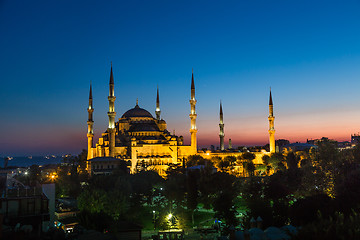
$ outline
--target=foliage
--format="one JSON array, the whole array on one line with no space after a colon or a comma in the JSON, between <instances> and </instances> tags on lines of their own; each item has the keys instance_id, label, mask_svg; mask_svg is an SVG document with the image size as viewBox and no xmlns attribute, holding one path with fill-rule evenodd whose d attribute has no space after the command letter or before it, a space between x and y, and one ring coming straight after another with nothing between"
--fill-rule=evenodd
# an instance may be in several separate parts
<instances>
[{"instance_id":1,"label":"foliage","mask_svg":"<svg viewBox=\"0 0 360 240\"><path fill-rule=\"evenodd\" d=\"M290 215L291 221L294 225L299 226L309 224L315 221L317 217L319 211L323 216L328 217L334 212L334 201L330 197L325 194L319 194L303 198L305 199L300 199L293 204L290 211Z\"/></svg>"},{"instance_id":2,"label":"foliage","mask_svg":"<svg viewBox=\"0 0 360 240\"><path fill-rule=\"evenodd\" d=\"M29 174L29 185L31 186L35 186L41 182L41 170L38 165L32 165L31 167L30 165Z\"/></svg>"},{"instance_id":3,"label":"foliage","mask_svg":"<svg viewBox=\"0 0 360 240\"><path fill-rule=\"evenodd\" d=\"M88 184L83 190L78 198L78 206L83 215L83 224L88 224L84 226L92 226L90 222L86 219L93 219L94 216L100 216L105 219L106 225L100 225L102 229L108 228L117 221L122 220L133 222L141 222L141 217L144 213L145 206L154 204L156 195L155 187L165 181L155 172L149 171L145 171L132 175L120 171L114 174L106 176L94 176L89 180Z\"/></svg>"},{"instance_id":4,"label":"foliage","mask_svg":"<svg viewBox=\"0 0 360 240\"><path fill-rule=\"evenodd\" d=\"M131 180L132 200L141 204L148 203L146 204L151 204L154 196L153 195L153 190L154 186L159 184L163 182L163 179L156 172L152 171L143 171L130 176ZM122 178L117 179L121 181ZM119 187L124 184L118 184L120 186Z\"/></svg>"},{"instance_id":5,"label":"foliage","mask_svg":"<svg viewBox=\"0 0 360 240\"><path fill-rule=\"evenodd\" d=\"M249 152L246 152L241 155L241 159L249 161L251 161L255 159L255 155L253 153Z\"/></svg>"},{"instance_id":6,"label":"foliage","mask_svg":"<svg viewBox=\"0 0 360 240\"><path fill-rule=\"evenodd\" d=\"M71 165L60 166L58 169L58 178L56 182L56 195L59 197L74 197L76 198L80 192L81 187L79 174L77 170L77 165L74 163Z\"/></svg>"},{"instance_id":7,"label":"foliage","mask_svg":"<svg viewBox=\"0 0 360 240\"><path fill-rule=\"evenodd\" d=\"M97 214L104 213L108 216L112 218L113 220L117 220L121 217L125 215L129 208L129 202L126 196L124 196L122 192L118 190L110 191L112 192L105 191L101 189L85 189L81 194L78 199L78 206L81 211L87 212L93 214Z\"/></svg>"},{"instance_id":8,"label":"foliage","mask_svg":"<svg viewBox=\"0 0 360 240\"><path fill-rule=\"evenodd\" d=\"M298 168L298 164L300 160L300 158L297 154L296 156L295 153L291 152L286 156L286 164L289 170L293 170Z\"/></svg>"},{"instance_id":9,"label":"foliage","mask_svg":"<svg viewBox=\"0 0 360 240\"><path fill-rule=\"evenodd\" d=\"M248 209L245 216L242 220L243 225L248 228L250 227L250 220L252 217L257 218L259 215L263 220L264 227L271 226L273 222L273 217L270 199L265 198L264 185L265 187L265 178L255 177L250 177L242 181L241 188L242 196Z\"/></svg>"},{"instance_id":10,"label":"foliage","mask_svg":"<svg viewBox=\"0 0 360 240\"><path fill-rule=\"evenodd\" d=\"M213 208L215 212L215 217L225 220L225 222L228 226L237 224L237 219L235 218L236 210L234 206L236 197L237 197L239 188L235 176L225 173L219 172L213 174L211 181L211 185L213 189Z\"/></svg>"},{"instance_id":11,"label":"foliage","mask_svg":"<svg viewBox=\"0 0 360 240\"><path fill-rule=\"evenodd\" d=\"M296 237L296 239L324 240L339 239L360 239L360 215L354 211L348 216L341 213L337 212L334 217L325 217L320 213L318 214L318 218L310 224L305 225L300 229L299 233Z\"/></svg>"},{"instance_id":12,"label":"foliage","mask_svg":"<svg viewBox=\"0 0 360 240\"><path fill-rule=\"evenodd\" d=\"M269 164L274 171L280 171L285 170L286 166L285 159L284 155L281 153L276 152L271 154L269 160Z\"/></svg>"},{"instance_id":13,"label":"foliage","mask_svg":"<svg viewBox=\"0 0 360 240\"><path fill-rule=\"evenodd\" d=\"M72 197L76 198L81 191L81 183L87 181L89 177L88 173L86 170L86 165L87 153L84 149L78 156L72 156L63 158L63 164L59 165L57 172L58 177L56 181L56 197Z\"/></svg>"},{"instance_id":14,"label":"foliage","mask_svg":"<svg viewBox=\"0 0 360 240\"><path fill-rule=\"evenodd\" d=\"M224 159L224 161L227 161L230 167L233 168L236 163L237 158L234 156L226 156Z\"/></svg>"},{"instance_id":15,"label":"foliage","mask_svg":"<svg viewBox=\"0 0 360 240\"><path fill-rule=\"evenodd\" d=\"M108 229L110 225L111 225L113 221L112 221L111 217L101 212L99 213L91 213L87 211L84 210L77 214L77 218L79 222L79 224L83 226L88 229L93 229L102 232L105 230L103 229Z\"/></svg>"},{"instance_id":16,"label":"foliage","mask_svg":"<svg viewBox=\"0 0 360 240\"><path fill-rule=\"evenodd\" d=\"M352 209L359 209L360 193L360 169L359 165L360 155L360 146L348 150L338 151L334 142L327 139L323 139L318 144L318 148L312 148L309 152L297 153L290 152L286 155L278 153L263 157L263 163L275 172L267 177L251 177L246 179L242 182L241 195L245 201L248 210L246 215L243 220L244 226L249 226L250 217L262 216L264 227L272 225L277 226L281 226L290 222L295 225L303 225L312 224L317 221L317 213L320 212L323 217L327 219L335 216L335 211L342 211L346 218ZM301 166L299 169L299 161Z\"/></svg>"},{"instance_id":17,"label":"foliage","mask_svg":"<svg viewBox=\"0 0 360 240\"><path fill-rule=\"evenodd\" d=\"M360 209L360 146L348 150L338 151L334 142L324 139L318 143L318 148L312 148L307 152L301 152L275 153L263 156L263 165L254 165L255 154L246 151L237 159L231 155L224 158L214 157L209 161L198 155L189 156L186 162L186 167L203 165L204 167L188 169L178 163L168 166L166 179L161 178L156 172L145 170L132 175L120 170L109 176L94 176L87 181L87 186L80 188L81 177L80 157L68 161L68 166L61 166L58 184L62 184L61 190L62 194L75 195L80 194L78 198L81 222L88 225L102 230L121 220L133 221L139 223L145 222L144 218L150 219L147 225L151 227L154 216L157 228L186 227L195 226L201 213L201 207L208 209L207 214L212 214L212 218L218 218L228 226L232 225L236 226L239 220L236 216L239 209L247 214L241 219L244 226L248 227L250 218L260 216L263 220L263 226L282 226L286 224L303 225L305 230L302 234L315 231L309 224L329 224L336 227L334 222L341 223L353 224L357 216L351 213L351 209ZM233 175L234 166L241 164L248 174L247 178L238 178ZM343 233L340 227L338 230L324 230L323 234L334 233ZM213 164L221 171L213 173ZM167 218L170 212L174 215L171 221ZM318 212L322 216L320 221L317 217ZM335 215L336 211L341 211L340 215ZM97 226L92 225L91 221L96 222ZM97 223L96 216L102 222ZM153 216L152 210L156 212Z\"/></svg>"},{"instance_id":18,"label":"foliage","mask_svg":"<svg viewBox=\"0 0 360 240\"><path fill-rule=\"evenodd\" d=\"M212 166L213 166L213 162L206 159L199 155L190 155L187 159L186 163L186 167L190 167L199 165Z\"/></svg>"},{"instance_id":19,"label":"foliage","mask_svg":"<svg viewBox=\"0 0 360 240\"><path fill-rule=\"evenodd\" d=\"M264 164L257 164L259 165L254 165L255 169L258 173L259 176L266 176L268 172L268 166L267 166Z\"/></svg>"},{"instance_id":20,"label":"foliage","mask_svg":"<svg viewBox=\"0 0 360 240\"><path fill-rule=\"evenodd\" d=\"M186 182L186 192L187 190L186 199L186 203L187 209L189 209L192 213L191 212L192 220L192 224L194 227L194 215L197 208L198 203L199 199L198 184L199 179L198 177L199 171L189 171L187 175Z\"/></svg>"},{"instance_id":21,"label":"foliage","mask_svg":"<svg viewBox=\"0 0 360 240\"><path fill-rule=\"evenodd\" d=\"M339 183L336 188L336 193L337 197L341 210L347 213L350 212L351 208L354 208L359 209L360 207L360 170L359 168L354 170L345 176Z\"/></svg>"},{"instance_id":22,"label":"foliage","mask_svg":"<svg viewBox=\"0 0 360 240\"><path fill-rule=\"evenodd\" d=\"M254 175L256 168L253 162L253 161L255 158L255 154L254 154L250 152L246 152L239 156L238 159L238 164L241 164L243 168L249 176L254 176Z\"/></svg>"}]
</instances>

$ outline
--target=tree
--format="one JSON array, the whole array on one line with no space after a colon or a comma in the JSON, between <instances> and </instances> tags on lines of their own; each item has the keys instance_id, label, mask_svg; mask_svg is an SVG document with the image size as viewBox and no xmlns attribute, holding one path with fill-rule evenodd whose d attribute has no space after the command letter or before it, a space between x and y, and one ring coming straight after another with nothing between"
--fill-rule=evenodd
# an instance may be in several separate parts
<instances>
[{"instance_id":1,"label":"tree","mask_svg":"<svg viewBox=\"0 0 360 240\"><path fill-rule=\"evenodd\" d=\"M360 223L360 215L356 212L352 212L349 217L341 213L335 213L333 217L325 217L320 214L317 219L313 222L302 227L297 235L294 239L314 239L318 240L341 239L360 239L360 231L359 227Z\"/></svg>"},{"instance_id":2,"label":"tree","mask_svg":"<svg viewBox=\"0 0 360 240\"><path fill-rule=\"evenodd\" d=\"M265 185L264 192L265 196L264 199L271 200L272 204L271 206L273 215L273 225L277 226L281 226L285 225L288 221L289 196L291 192L288 187L287 180L288 179L287 172L280 171L268 177Z\"/></svg>"},{"instance_id":3,"label":"tree","mask_svg":"<svg viewBox=\"0 0 360 240\"><path fill-rule=\"evenodd\" d=\"M198 170L194 170L196 171L190 171L187 173L186 184L186 202L187 208L193 213L191 214L192 220L192 224L194 227L194 215L197 208L199 195L198 193L198 189L199 175L200 171Z\"/></svg>"},{"instance_id":4,"label":"tree","mask_svg":"<svg viewBox=\"0 0 360 240\"><path fill-rule=\"evenodd\" d=\"M339 151L336 148L336 142L323 137L318 143L318 147L316 149L312 150L310 155L311 157L313 167L313 171L315 183L316 188L320 191L326 193L328 196L335 197L335 185L337 178L341 175L340 173L342 168L343 162L339 157L340 157Z\"/></svg>"},{"instance_id":5,"label":"tree","mask_svg":"<svg viewBox=\"0 0 360 240\"><path fill-rule=\"evenodd\" d=\"M41 178L41 170L38 165L31 165L29 171L29 182L30 186L36 186L40 183L42 179Z\"/></svg>"},{"instance_id":6,"label":"tree","mask_svg":"<svg viewBox=\"0 0 360 240\"><path fill-rule=\"evenodd\" d=\"M249 161L253 161L255 158L255 154L250 152L246 152L242 154L241 157L243 160Z\"/></svg>"},{"instance_id":7,"label":"tree","mask_svg":"<svg viewBox=\"0 0 360 240\"><path fill-rule=\"evenodd\" d=\"M56 182L56 186L57 196L60 197L72 197L76 198L79 195L81 187L79 175L76 164L71 164L73 165L61 166L58 169L58 178Z\"/></svg>"},{"instance_id":8,"label":"tree","mask_svg":"<svg viewBox=\"0 0 360 240\"><path fill-rule=\"evenodd\" d=\"M273 153L270 155L269 162L269 163L272 169L275 171L285 170L285 159L283 154L281 153Z\"/></svg>"},{"instance_id":9,"label":"tree","mask_svg":"<svg viewBox=\"0 0 360 240\"><path fill-rule=\"evenodd\" d=\"M226 156L225 158L217 157L213 157L212 160L215 164L216 167L222 172L226 172L231 173L231 171L233 168L236 162L236 157L234 156Z\"/></svg>"},{"instance_id":10,"label":"tree","mask_svg":"<svg viewBox=\"0 0 360 240\"><path fill-rule=\"evenodd\" d=\"M288 169L292 169L291 170L299 168L298 167L298 162L300 161L299 157L292 152L291 153L290 151L286 157L286 162Z\"/></svg>"},{"instance_id":11,"label":"tree","mask_svg":"<svg viewBox=\"0 0 360 240\"><path fill-rule=\"evenodd\" d=\"M303 198L305 199L300 199L294 203L291 207L290 215L291 221L295 226L302 226L308 224L314 223L316 221L319 211L323 217L329 217L334 211L334 202L330 197L325 194L319 194Z\"/></svg>"},{"instance_id":12,"label":"tree","mask_svg":"<svg viewBox=\"0 0 360 240\"><path fill-rule=\"evenodd\" d=\"M230 162L223 159L221 159L217 164L217 168L220 169L221 172L227 172L230 166Z\"/></svg>"},{"instance_id":13,"label":"tree","mask_svg":"<svg viewBox=\"0 0 360 240\"><path fill-rule=\"evenodd\" d=\"M263 155L262 158L263 163L266 167L266 171L265 169L266 175L269 175L271 171L272 167L270 163L270 156L268 155Z\"/></svg>"},{"instance_id":14,"label":"tree","mask_svg":"<svg viewBox=\"0 0 360 240\"><path fill-rule=\"evenodd\" d=\"M214 173L212 173L212 169L206 168L205 168L201 171L200 172L198 184L199 197L198 201L202 203L206 209L211 209L211 206L213 202L213 198L215 194L216 190L212 187Z\"/></svg>"},{"instance_id":15,"label":"tree","mask_svg":"<svg viewBox=\"0 0 360 240\"><path fill-rule=\"evenodd\" d=\"M211 161L213 164L213 165L217 166L218 162L222 160L222 158L218 156L213 156L212 158L211 156Z\"/></svg>"},{"instance_id":16,"label":"tree","mask_svg":"<svg viewBox=\"0 0 360 240\"><path fill-rule=\"evenodd\" d=\"M188 156L186 163L186 167L190 167L198 165L205 165L205 160L202 156L198 155L192 155Z\"/></svg>"},{"instance_id":17,"label":"tree","mask_svg":"<svg viewBox=\"0 0 360 240\"><path fill-rule=\"evenodd\" d=\"M234 156L226 156L224 159L224 161L228 162L228 173L231 174L233 170L236 163L237 158Z\"/></svg>"},{"instance_id":18,"label":"tree","mask_svg":"<svg viewBox=\"0 0 360 240\"><path fill-rule=\"evenodd\" d=\"M242 160L241 162L243 166L243 167L249 175L250 176L254 176L254 173L256 169L254 164L253 161L255 158L255 154L254 154L250 152L245 152L245 153L241 155L240 159Z\"/></svg>"},{"instance_id":19,"label":"tree","mask_svg":"<svg viewBox=\"0 0 360 240\"><path fill-rule=\"evenodd\" d=\"M153 190L155 185L162 183L164 179L160 177L160 176L157 172L153 171L143 171L129 176L130 183L132 187L132 200L138 203L138 204L142 204L146 203L150 205L152 204L154 195L154 191Z\"/></svg>"},{"instance_id":20,"label":"tree","mask_svg":"<svg viewBox=\"0 0 360 240\"><path fill-rule=\"evenodd\" d=\"M174 207L181 206L184 204L185 196L186 188L185 190L186 182L186 175L181 172L175 171L176 172L172 172L167 175L167 179L164 184L164 193L166 198L170 204L170 208Z\"/></svg>"},{"instance_id":21,"label":"tree","mask_svg":"<svg viewBox=\"0 0 360 240\"><path fill-rule=\"evenodd\" d=\"M336 186L336 191L337 199L340 205L341 211L342 209L345 213L349 213L352 209L359 209L360 205L360 168L357 168L343 178L341 182Z\"/></svg>"},{"instance_id":22,"label":"tree","mask_svg":"<svg viewBox=\"0 0 360 240\"><path fill-rule=\"evenodd\" d=\"M78 170L80 178L81 181L84 181L88 179L88 172L86 170L87 154L87 150L83 149L81 153L75 158L75 164L79 165L78 166Z\"/></svg>"},{"instance_id":23,"label":"tree","mask_svg":"<svg viewBox=\"0 0 360 240\"><path fill-rule=\"evenodd\" d=\"M273 222L273 214L271 206L270 199L266 199L264 189L265 191L265 185L264 178L256 177L251 177L243 180L241 186L241 196L245 201L247 209L248 209L245 216L242 221L243 225L249 228L250 227L249 222L252 217L257 218L255 217L260 216L263 220L263 227L271 226Z\"/></svg>"},{"instance_id":24,"label":"tree","mask_svg":"<svg viewBox=\"0 0 360 240\"><path fill-rule=\"evenodd\" d=\"M222 172L218 172L213 174L210 183L213 189L213 207L215 212L215 216L220 219L224 219L228 226L233 225L237 225L237 220L235 216L236 211L235 208L235 199L237 196L239 189L236 183L236 177Z\"/></svg>"}]
</instances>

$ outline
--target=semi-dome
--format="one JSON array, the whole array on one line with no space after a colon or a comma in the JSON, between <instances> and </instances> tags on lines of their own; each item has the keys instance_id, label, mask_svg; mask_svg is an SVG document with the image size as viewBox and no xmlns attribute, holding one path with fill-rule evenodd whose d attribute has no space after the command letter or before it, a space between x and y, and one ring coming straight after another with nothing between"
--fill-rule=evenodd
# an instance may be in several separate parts
<instances>
[{"instance_id":1,"label":"semi-dome","mask_svg":"<svg viewBox=\"0 0 360 240\"><path fill-rule=\"evenodd\" d=\"M153 118L153 115L152 117L151 113L144 109L139 107L138 104L135 107L129 110L122 115L122 118L139 117L148 117Z\"/></svg>"}]
</instances>

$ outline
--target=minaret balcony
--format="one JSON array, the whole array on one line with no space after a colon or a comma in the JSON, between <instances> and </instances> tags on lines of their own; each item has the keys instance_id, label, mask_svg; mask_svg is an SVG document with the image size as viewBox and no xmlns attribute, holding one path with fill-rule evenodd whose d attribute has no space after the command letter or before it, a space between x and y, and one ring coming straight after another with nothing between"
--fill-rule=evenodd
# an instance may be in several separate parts
<instances>
[{"instance_id":1,"label":"minaret balcony","mask_svg":"<svg viewBox=\"0 0 360 240\"><path fill-rule=\"evenodd\" d=\"M108 96L108 100L112 102L114 102L116 99L116 97L114 96Z\"/></svg>"}]
</instances>

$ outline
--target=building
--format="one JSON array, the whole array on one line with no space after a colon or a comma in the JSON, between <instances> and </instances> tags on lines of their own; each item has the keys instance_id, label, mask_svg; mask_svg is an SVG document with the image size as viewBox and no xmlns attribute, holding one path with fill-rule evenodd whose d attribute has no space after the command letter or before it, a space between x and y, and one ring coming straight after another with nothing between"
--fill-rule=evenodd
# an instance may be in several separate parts
<instances>
[{"instance_id":1,"label":"building","mask_svg":"<svg viewBox=\"0 0 360 240\"><path fill-rule=\"evenodd\" d=\"M78 224L78 220L76 216L79 212L77 205L76 199L68 198L60 198L56 200L55 222L55 226L59 227L68 233L73 231L74 227Z\"/></svg>"},{"instance_id":2,"label":"building","mask_svg":"<svg viewBox=\"0 0 360 240\"><path fill-rule=\"evenodd\" d=\"M360 142L360 134L352 134L351 137L351 145L354 146L359 144Z\"/></svg>"},{"instance_id":3,"label":"building","mask_svg":"<svg viewBox=\"0 0 360 240\"><path fill-rule=\"evenodd\" d=\"M159 175L164 175L168 165L173 164L181 163L183 157L197 153L197 143L196 135L197 133L195 104L196 106L194 76L192 72L191 84L190 115L191 127L190 131L191 135L191 145L188 146L183 144L183 138L170 133L167 129L166 121L161 118L159 91L157 88L156 111L155 110L156 118L154 118L150 112L140 107L137 100L135 107L127 111L115 122L116 113L114 104L116 98L114 92L114 80L112 66L111 67L109 89L109 110L108 114L109 120L109 127L102 135L94 147L93 140L93 110L92 88L90 87L88 113L88 131L87 135L88 139L88 170L93 173L100 172L104 172L105 168L110 170L119 164L114 158L131 162L131 173L135 172L141 165L146 164L149 168L158 171ZM106 168L103 167L106 162Z\"/></svg>"},{"instance_id":4,"label":"building","mask_svg":"<svg viewBox=\"0 0 360 240\"><path fill-rule=\"evenodd\" d=\"M26 225L30 227L29 232L39 233L42 231L47 229L51 224L51 213L49 207L49 197L41 187L30 187L22 185L13 186L5 174L0 175L0 189L1 193L0 198L0 219L3 219L4 225L10 226L13 228L17 225L23 226Z\"/></svg>"},{"instance_id":5,"label":"building","mask_svg":"<svg viewBox=\"0 0 360 240\"><path fill-rule=\"evenodd\" d=\"M231 155L241 155L242 153L236 153L224 151L224 127L222 107L220 102L220 141L221 153L212 153L197 150L197 133L196 120L197 116L195 107L197 102L195 98L195 90L194 73L192 72L191 84L190 110L190 123L191 145L183 145L183 137L172 134L168 131L166 121L161 118L159 91L157 88L157 93L155 113L155 117L148 111L140 107L137 100L135 107L126 111L116 122L114 83L113 69L111 64L108 102L109 100L109 109L108 113L109 123L107 130L101 136L96 144L93 143L94 133L93 106L92 88L90 84L88 112L87 130L88 145L87 168L90 173L95 174L105 174L109 173L120 164L120 160L128 161L132 173L145 166L148 169L156 170L160 175L164 175L169 164L181 164L183 159L190 155L199 154L207 158L219 154L223 157ZM270 89L269 108L269 127L270 153L275 152L275 135L272 97ZM262 163L261 158L265 152L259 152L256 160L257 164Z\"/></svg>"},{"instance_id":6,"label":"building","mask_svg":"<svg viewBox=\"0 0 360 240\"><path fill-rule=\"evenodd\" d=\"M89 169L93 175L108 175L112 173L116 169L120 169L124 166L122 164L124 163L122 159L118 158L110 157L94 157L96 158L89 159L90 164L89 165ZM127 171L128 169L126 165L126 167L126 172L129 172Z\"/></svg>"},{"instance_id":7,"label":"building","mask_svg":"<svg viewBox=\"0 0 360 240\"><path fill-rule=\"evenodd\" d=\"M276 145L276 147L278 150L278 152L282 152L283 151L283 147L286 145L290 144L290 141L285 139L279 139L275 141Z\"/></svg>"},{"instance_id":8,"label":"building","mask_svg":"<svg viewBox=\"0 0 360 240\"><path fill-rule=\"evenodd\" d=\"M307 151L312 148L317 148L317 146L313 144L307 143L298 143L299 142L295 143L289 144L283 146L282 149L287 152L291 152L290 151L294 152L301 151Z\"/></svg>"}]
</instances>

